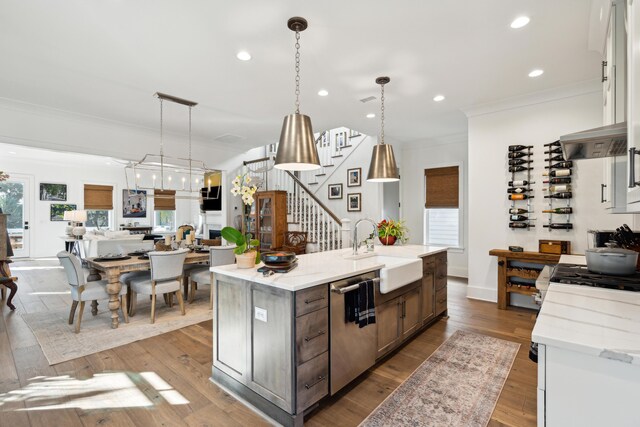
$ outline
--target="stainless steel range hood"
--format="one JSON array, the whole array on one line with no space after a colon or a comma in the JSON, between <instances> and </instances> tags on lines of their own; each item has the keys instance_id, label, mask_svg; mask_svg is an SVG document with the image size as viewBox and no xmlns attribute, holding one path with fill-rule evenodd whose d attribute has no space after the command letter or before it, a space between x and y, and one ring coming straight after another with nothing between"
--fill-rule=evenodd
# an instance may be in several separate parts
<instances>
[{"instance_id":1,"label":"stainless steel range hood","mask_svg":"<svg viewBox=\"0 0 640 427\"><path fill-rule=\"evenodd\" d=\"M627 142L627 123L623 122L615 124L566 135L559 137L565 160L571 160L621 156L626 154Z\"/></svg>"}]
</instances>

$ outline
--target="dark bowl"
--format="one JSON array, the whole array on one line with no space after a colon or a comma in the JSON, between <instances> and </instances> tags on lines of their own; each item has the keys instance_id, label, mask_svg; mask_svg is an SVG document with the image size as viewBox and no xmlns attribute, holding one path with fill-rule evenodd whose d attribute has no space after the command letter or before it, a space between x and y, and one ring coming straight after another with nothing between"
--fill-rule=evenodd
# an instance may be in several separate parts
<instances>
[{"instance_id":1,"label":"dark bowl","mask_svg":"<svg viewBox=\"0 0 640 427\"><path fill-rule=\"evenodd\" d=\"M277 252L262 253L261 256L262 261L266 264L288 264L296 259L296 254L292 252L277 251Z\"/></svg>"}]
</instances>

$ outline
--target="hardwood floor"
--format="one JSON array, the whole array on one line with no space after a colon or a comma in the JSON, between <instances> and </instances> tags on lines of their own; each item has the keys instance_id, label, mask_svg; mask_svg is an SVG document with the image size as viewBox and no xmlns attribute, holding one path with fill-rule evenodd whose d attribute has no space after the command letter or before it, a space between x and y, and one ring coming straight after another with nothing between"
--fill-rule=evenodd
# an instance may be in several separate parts
<instances>
[{"instance_id":1,"label":"hardwood floor","mask_svg":"<svg viewBox=\"0 0 640 427\"><path fill-rule=\"evenodd\" d=\"M14 274L20 277L19 290L14 302L18 309L12 313L1 301L0 309L0 426L158 426L245 426L268 425L265 421L209 381L212 358L212 325L210 321L56 365L49 366L32 332L20 316L20 312L34 312L68 305L69 295L49 290L56 289L48 281L62 279L62 271L56 268L57 260L13 263L12 267L39 266L34 270L16 268ZM421 364L433 351L458 329L473 331L520 343L521 347L492 416L490 426L531 426L536 424L536 365L527 359L531 330L535 321L535 312L523 309L498 310L496 304L466 299L466 283L459 279L449 278L449 318L439 321L396 352L382 361L336 396L329 399L306 418L305 426L356 426ZM105 303L98 308L107 309Z\"/></svg>"}]
</instances>

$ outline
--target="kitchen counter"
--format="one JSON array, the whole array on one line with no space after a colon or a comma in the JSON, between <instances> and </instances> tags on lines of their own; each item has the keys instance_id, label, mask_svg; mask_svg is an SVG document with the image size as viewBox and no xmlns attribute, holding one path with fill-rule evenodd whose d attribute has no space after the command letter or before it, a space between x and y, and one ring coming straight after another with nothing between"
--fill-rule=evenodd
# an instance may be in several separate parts
<instances>
[{"instance_id":1,"label":"kitchen counter","mask_svg":"<svg viewBox=\"0 0 640 427\"><path fill-rule=\"evenodd\" d=\"M538 343L569 350L640 366L640 293L584 286L551 283L546 294L543 304L532 333L532 340ZM559 262L584 264L584 256L563 256Z\"/></svg>"},{"instance_id":2,"label":"kitchen counter","mask_svg":"<svg viewBox=\"0 0 640 427\"><path fill-rule=\"evenodd\" d=\"M352 248L308 254L298 256L298 266L289 273L279 273L266 277L256 270L261 264L252 269L238 269L235 264L222 266L210 267L211 272L274 287L289 291L297 291L321 284L327 283L368 272L378 270L386 265L373 257L357 259L344 259L352 253ZM417 245L387 246L375 245L374 255L404 258L419 258L446 251L447 247L440 247Z\"/></svg>"}]
</instances>

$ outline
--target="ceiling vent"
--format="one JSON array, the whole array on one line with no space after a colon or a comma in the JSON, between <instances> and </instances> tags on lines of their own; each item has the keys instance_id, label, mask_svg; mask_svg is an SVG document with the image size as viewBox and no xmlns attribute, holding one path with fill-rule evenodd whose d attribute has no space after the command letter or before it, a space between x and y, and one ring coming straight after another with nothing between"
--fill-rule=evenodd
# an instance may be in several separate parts
<instances>
[{"instance_id":1,"label":"ceiling vent","mask_svg":"<svg viewBox=\"0 0 640 427\"><path fill-rule=\"evenodd\" d=\"M374 96L370 96L362 99L360 99L360 102L365 103L375 100L377 98Z\"/></svg>"},{"instance_id":2,"label":"ceiling vent","mask_svg":"<svg viewBox=\"0 0 640 427\"><path fill-rule=\"evenodd\" d=\"M241 142L245 140L246 139L245 137L231 134L224 134L214 138L214 141L219 142L226 144L233 144Z\"/></svg>"}]
</instances>

